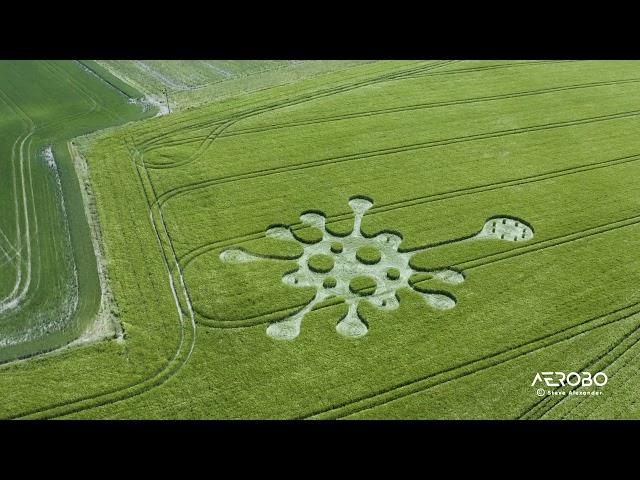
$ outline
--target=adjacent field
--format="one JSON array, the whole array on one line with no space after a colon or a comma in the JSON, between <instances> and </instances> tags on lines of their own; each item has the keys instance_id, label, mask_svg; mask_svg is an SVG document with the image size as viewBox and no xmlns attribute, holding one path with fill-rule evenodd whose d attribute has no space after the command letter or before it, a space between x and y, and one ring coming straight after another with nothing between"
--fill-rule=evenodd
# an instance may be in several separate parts
<instances>
[{"instance_id":1,"label":"adjacent field","mask_svg":"<svg viewBox=\"0 0 640 480\"><path fill-rule=\"evenodd\" d=\"M0 363L52 350L68 343L80 336L95 318L101 298L94 254L80 194L80 186L68 153L66 141L82 133L142 117L140 108L127 104L127 98L97 79L90 77L75 62L0 62L0 114L2 121L0 132L0 276Z\"/></svg>"},{"instance_id":2,"label":"adjacent field","mask_svg":"<svg viewBox=\"0 0 640 480\"><path fill-rule=\"evenodd\" d=\"M144 61L122 60L118 61L103 60L88 62L95 71L103 72L105 76L115 76L118 82L130 85L163 103L165 99L165 91L169 94L171 109L182 109L261 90L270 89L279 85L295 83L307 78L339 70L346 70L353 66L370 62L364 61L327 61L317 62L269 60L245 61L221 60L193 61L166 61L158 60Z\"/></svg>"},{"instance_id":3,"label":"adjacent field","mask_svg":"<svg viewBox=\"0 0 640 480\"><path fill-rule=\"evenodd\" d=\"M81 145L91 169L113 290L125 333L125 342L104 342L52 357L7 367L0 378L4 417L55 418L618 418L640 416L635 400L640 334L640 182L640 64L636 62L515 62L411 61L366 64L116 129ZM397 290L398 309L363 299L353 311L338 297L323 297L306 313L317 291L304 282L328 277L323 289L340 288L343 273L331 269L352 245L361 249L364 240L331 240L323 253L336 261L318 257L301 285L291 283L304 245L324 245L318 215L326 216L326 231L342 239L354 228L354 197L360 202L363 238L400 239L399 252L411 253L409 286ZM537 397L531 383L536 371L605 371L611 380L600 397ZM305 312L298 337L268 335L268 327ZM368 329L346 339L335 326L356 313ZM390 249L358 250L361 264L384 265ZM407 266L395 262L388 282L403 281ZM364 279L350 286L355 295L372 293ZM444 295L456 305L427 301L428 295ZM276 226L292 225L293 242ZM233 248L232 263L221 253ZM59 384L61 371L72 377Z\"/></svg>"}]
</instances>

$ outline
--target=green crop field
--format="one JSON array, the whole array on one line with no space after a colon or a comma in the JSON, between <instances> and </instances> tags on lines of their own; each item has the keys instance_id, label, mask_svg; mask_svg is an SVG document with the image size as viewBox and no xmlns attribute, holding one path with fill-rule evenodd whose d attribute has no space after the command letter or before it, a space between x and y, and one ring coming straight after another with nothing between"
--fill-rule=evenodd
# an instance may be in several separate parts
<instances>
[{"instance_id":1,"label":"green crop field","mask_svg":"<svg viewBox=\"0 0 640 480\"><path fill-rule=\"evenodd\" d=\"M98 311L100 284L79 190L73 183L73 163L88 165L91 204L96 208L116 335L0 367L0 415L4 418L68 418L483 419L638 418L640 378L640 181L640 62L630 61L437 61L354 62L313 69L287 81L268 80L269 88L232 87L225 95L183 92L185 109L155 118L125 97L155 89L146 68L133 78L134 63L118 62L0 65L0 146L4 154L0 169L0 294L11 297L13 285L23 286L30 270L40 288L21 309L65 308L70 297L86 304L68 331L76 338ZM206 65L160 62L151 67L190 87L211 82ZM602 386L578 384L534 385L536 374L603 372L609 380ZM56 203L56 184L38 154L48 144L63 171L63 203ZM290 67L284 62L263 65L228 62L227 68L239 77L251 71L256 79ZM39 316L8 317L0 310L0 342ZM44 81L38 88L17 81L22 67ZM79 279L69 281L69 266L68 255L74 256ZM39 341L58 347L56 333L44 333ZM83 219L76 241L71 218ZM12 351L0 343L0 354L10 357Z\"/></svg>"},{"instance_id":2,"label":"green crop field","mask_svg":"<svg viewBox=\"0 0 640 480\"><path fill-rule=\"evenodd\" d=\"M133 120L142 118L140 108L127 104L127 98L99 80L88 75L75 62L0 62L0 203L1 207L0 224L0 363L55 349L77 339L95 317L101 300L96 261L85 217L79 182L67 149L67 140L84 133Z\"/></svg>"}]
</instances>

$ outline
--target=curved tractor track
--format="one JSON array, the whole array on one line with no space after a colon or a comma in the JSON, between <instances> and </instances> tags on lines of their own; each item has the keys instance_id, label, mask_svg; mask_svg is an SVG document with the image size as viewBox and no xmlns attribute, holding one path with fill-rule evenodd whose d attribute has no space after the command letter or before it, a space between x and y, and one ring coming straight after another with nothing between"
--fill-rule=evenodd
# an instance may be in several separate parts
<instances>
[{"instance_id":1,"label":"curved tractor track","mask_svg":"<svg viewBox=\"0 0 640 480\"><path fill-rule=\"evenodd\" d=\"M11 109L24 125L24 131L13 144L11 158L12 184L15 221L15 243L2 234L4 242L13 253L11 259L7 254L7 262L14 262L15 277L13 289L0 300L0 318L20 312L29 305L35 293L42 290L42 253L40 248L41 234L39 230L37 205L34 184L34 174L32 170L32 161L36 155L33 151L33 140L40 127L36 125L31 117L4 92L0 90L0 100ZM77 309L78 299L77 267L73 256L69 255L68 273L73 277L68 285L70 289L68 298L54 308L60 307L61 317L56 317L55 324L48 322L44 324L37 323L25 330L4 338L2 344L11 347L38 339L47 331L53 330L62 332ZM53 172L55 179L56 199L59 203L65 231L62 242L69 242L61 248L71 248L71 239L63 192L55 163L52 157ZM61 348L52 345L51 349L38 351L34 355ZM1 362L7 365L11 363L12 359ZM59 122L49 122L53 125Z\"/></svg>"},{"instance_id":2,"label":"curved tractor track","mask_svg":"<svg viewBox=\"0 0 640 480\"><path fill-rule=\"evenodd\" d=\"M33 199L33 193L32 189L30 164L25 170L25 161L29 156L31 140L35 130L33 123L28 119L24 118L25 130L23 134L16 139L13 145L11 158L13 189L14 194L15 224L16 234L15 243L7 243L10 247L14 252L15 267L16 273L14 286L11 292L0 300L0 315L6 314L11 311L18 309L28 292L31 282L32 250L29 208L29 198ZM25 115L0 91L0 99L8 106L17 113ZM32 203L34 225L37 225L37 217ZM10 240L5 237L7 242Z\"/></svg>"},{"instance_id":3,"label":"curved tractor track","mask_svg":"<svg viewBox=\"0 0 640 480\"><path fill-rule=\"evenodd\" d=\"M63 402L51 405L44 409L38 409L22 413L14 418L33 419L47 419L60 417L108 404L113 404L147 392L156 387L160 386L172 377L187 363L193 352L196 340L196 330L195 315L193 311L190 298L175 256L165 250L167 240L171 241L166 229L158 229L156 220L150 206L150 198L154 193L152 185L146 177L147 173L139 167L139 163L135 159L136 153L132 152L131 163L138 177L149 208L150 221L160 248L170 287L178 315L180 332L179 342L171 359L162 367L158 369L148 377L135 383L115 388L109 391L83 397L70 402ZM187 305L188 315L183 314L182 301ZM172 274L172 264L176 266L177 275Z\"/></svg>"}]
</instances>

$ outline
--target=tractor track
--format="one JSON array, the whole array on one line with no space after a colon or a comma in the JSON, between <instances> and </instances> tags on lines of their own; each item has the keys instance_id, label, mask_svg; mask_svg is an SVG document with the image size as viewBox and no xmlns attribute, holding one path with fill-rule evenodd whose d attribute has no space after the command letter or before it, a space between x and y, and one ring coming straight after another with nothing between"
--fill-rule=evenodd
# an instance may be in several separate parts
<instances>
[{"instance_id":1,"label":"tractor track","mask_svg":"<svg viewBox=\"0 0 640 480\"><path fill-rule=\"evenodd\" d=\"M244 113L236 114L214 129L203 139L195 152L185 160L171 163L155 164L147 164L148 167L154 169L167 169L179 167L192 163L197 160L224 131L231 126L241 120L263 113L272 111L294 105L298 105L309 101L330 96L366 86L383 82L392 79L400 78L398 74L391 74L388 76L381 76L372 80L360 82L322 91L313 92L303 97L295 99L286 99L274 104L263 107L259 107ZM454 61L445 61L435 65L429 64L420 68L420 71L431 70L453 62Z\"/></svg>"},{"instance_id":2,"label":"tractor track","mask_svg":"<svg viewBox=\"0 0 640 480\"><path fill-rule=\"evenodd\" d=\"M401 153L481 140L498 138L554 129L568 128L576 126L636 117L640 116L640 110L631 110L617 113L557 122L546 123L525 127L489 132L404 145L339 156L304 162L298 164L279 167L275 167L239 174L220 177L214 179L196 182L173 188L165 192L158 197L158 202L161 207L169 200L196 190L249 179L264 178L268 176L288 173L325 166L331 166L346 162L357 161Z\"/></svg>"},{"instance_id":3,"label":"tractor track","mask_svg":"<svg viewBox=\"0 0 640 480\"><path fill-rule=\"evenodd\" d=\"M195 347L196 331L195 321L192 315L190 325L186 325L175 280L169 269L169 260L166 254L161 237L161 233L157 229L153 214L150 207L148 211L150 221L160 248L169 279L169 285L178 311L180 330L178 344L173 355L167 363L154 370L152 374L136 382L98 393L84 396L74 400L51 404L44 408L33 409L14 416L17 419L48 419L66 416L86 410L109 404L114 404L145 393L154 388L161 385L174 376L188 361ZM145 181L143 174L132 156L131 164L137 175L148 206L152 203L149 198L154 193L149 180ZM190 303L188 293L182 279L180 279L180 285L184 289L182 293Z\"/></svg>"},{"instance_id":4,"label":"tractor track","mask_svg":"<svg viewBox=\"0 0 640 480\"><path fill-rule=\"evenodd\" d=\"M433 68L438 68L447 66L454 63L459 63L459 61L442 61L429 63L416 67L411 67L403 71L384 74L372 77L353 84L341 85L331 88L336 89L348 86L361 86L365 83L375 80L376 82L408 79L417 77L421 70L425 69L427 73ZM447 70L440 73L443 75L447 75L497 69L512 68L516 67L541 65L570 62L574 62L572 60L566 61L557 60L549 61L516 62L505 64L475 67L453 70ZM191 124L181 128L172 130L146 140L139 145L144 151L145 146L152 145L165 138L172 133L181 133L185 128L192 129L197 129L211 125L212 122L219 123L224 122L224 117L203 122ZM256 108L232 114L226 118L227 120L247 114L257 114L256 111L266 107L262 106ZM268 105L269 111L280 107L282 101ZM296 99L307 101L307 95L296 97ZM190 122L187 120L178 122L173 125L179 125ZM201 117L197 117L198 120L208 115L206 113ZM265 113L261 111L257 113ZM198 137L202 139L206 137Z\"/></svg>"},{"instance_id":5,"label":"tractor track","mask_svg":"<svg viewBox=\"0 0 640 480\"><path fill-rule=\"evenodd\" d=\"M515 258L520 256L545 250L613 231L623 228L637 226L640 222L640 214L624 219L566 234L538 242L532 243L503 252L493 253L448 266L450 268L460 271L467 271ZM196 314L205 320L198 320L198 323L210 328L248 328L269 323L274 320L263 318L273 315L286 313L297 308L305 307L305 303L272 310L239 320L233 321L214 320L198 310L197 306L193 308ZM320 305L315 310L343 304L342 300ZM430 277L412 282L418 284L429 281Z\"/></svg>"},{"instance_id":6,"label":"tractor track","mask_svg":"<svg viewBox=\"0 0 640 480\"><path fill-rule=\"evenodd\" d=\"M389 387L355 399L335 404L329 407L318 409L295 419L309 419L313 418L332 419L342 418L394 402L412 395L418 394L436 387L483 371L555 345L562 343L599 328L628 319L640 312L640 301L636 301L625 306L572 325L555 332L493 354L469 361L442 371L433 373Z\"/></svg>"},{"instance_id":7,"label":"tractor track","mask_svg":"<svg viewBox=\"0 0 640 480\"><path fill-rule=\"evenodd\" d=\"M0 300L0 314L20 308L20 303L25 297L31 283L32 259L31 225L29 220L28 189L27 184L31 187L31 196L33 196L31 177L27 183L26 175L30 175L30 162L25 174L25 159L28 160L31 140L36 128L33 123L23 110L14 103L4 92L0 90L0 98L9 108L15 112L17 117L22 119L25 126L25 132L17 138L12 147L12 167L16 230L16 247L21 251L26 249L24 262L22 253L16 255L16 269L17 273L13 290L4 299ZM37 220L34 216L32 219L36 229L35 233L37 234ZM19 170L20 188L18 185L16 171ZM32 201L31 207L35 216L35 205ZM21 226L22 222L24 226L24 237ZM23 282L23 269L25 278Z\"/></svg>"},{"instance_id":8,"label":"tractor track","mask_svg":"<svg viewBox=\"0 0 640 480\"><path fill-rule=\"evenodd\" d=\"M199 141L204 141L209 135L203 135L186 139L176 139L162 142L169 134L183 132L185 128L192 130L198 130L210 125L218 125L224 123L224 119L217 118L208 122L203 122L167 132L157 137L152 141L145 141L139 145L146 152L165 146L174 146L192 143L192 140ZM280 103L270 105L267 107L260 107L230 115L226 120L236 122L256 115L270 112L291 105L282 105L282 100ZM388 74L378 77L374 83L378 83L396 80L401 80L415 78L415 73L399 73L389 79ZM411 105L406 107L407 111L422 108L431 108L439 106L447 106L446 101L429 104L416 104L414 109ZM558 61L535 61L525 65L521 62L492 68L504 68L518 66L526 66L532 64L562 63ZM478 98L465 99L458 101L454 101L449 105L472 103L475 101L487 101L492 100L492 98L476 97ZM442 64L429 64L422 67L426 70L432 70L447 65ZM172 165L180 166L175 164L158 164L158 168L173 168ZM302 103L316 98L310 99L306 98L298 98L295 104ZM442 72L442 74L455 73L466 73L466 71L452 71ZM365 86L369 85L368 80L366 85L359 83L350 85L356 87ZM227 134L222 135L222 137L236 135L236 130ZM363 116L368 116L367 113L376 113L376 111L366 112L368 111L360 112ZM267 126L267 128L279 128L278 124ZM331 91L330 95L341 93L343 91ZM306 122L314 123L314 119L310 119L305 121ZM343 118L349 118L351 114L345 114ZM336 89L341 89L345 86L333 87ZM608 82L602 82L603 87ZM339 115L334 119L341 119ZM514 94L516 97L522 95ZM477 71L475 69L467 71ZM580 84L576 84L578 89ZM396 111L406 111L403 109ZM144 148L149 146L153 148ZM500 98L493 98L495 100Z\"/></svg>"},{"instance_id":9,"label":"tractor track","mask_svg":"<svg viewBox=\"0 0 640 480\"><path fill-rule=\"evenodd\" d=\"M339 121L371 117L382 115L461 105L541 95L567 91L627 84L640 82L639 78L606 81L567 85L519 92L474 97L458 100L449 100L415 104L356 112L346 114L304 119L297 121L234 130L223 134L219 138L232 137L302 126L314 125ZM186 144L204 137L190 137L183 139L185 143L177 143L176 145ZM164 147L170 144L163 144Z\"/></svg>"},{"instance_id":10,"label":"tractor track","mask_svg":"<svg viewBox=\"0 0 640 480\"><path fill-rule=\"evenodd\" d=\"M366 215L369 216L414 206L456 198L474 194L533 183L617 165L640 161L640 154L634 154L572 167L545 172L538 174L507 180L420 196L385 204L374 205ZM181 265L186 268L190 262L199 256L213 250L261 238L265 235L263 229L245 234L208 243L194 248L179 257ZM344 212L339 214L327 216L327 224L331 225L349 219L352 212ZM434 244L410 247L402 250L407 251L422 249L435 246ZM299 227L306 228L302 222L295 222L289 225L295 229Z\"/></svg>"},{"instance_id":11,"label":"tractor track","mask_svg":"<svg viewBox=\"0 0 640 480\"><path fill-rule=\"evenodd\" d=\"M640 358L640 352L636 354L616 371L608 374L608 379L614 378L619 372L632 365L637 365L637 359ZM574 398L575 405L571 407L568 411L562 414L561 419L567 419L577 408L581 406L584 400L589 399L586 397L579 396ZM603 405L592 401L593 407L586 412L582 416L583 419L588 419L591 415L599 410ZM638 373L638 372L629 376L617 387L619 389L635 378ZM620 355L606 367L608 369L623 356L628 352L632 350L633 345Z\"/></svg>"},{"instance_id":12,"label":"tractor track","mask_svg":"<svg viewBox=\"0 0 640 480\"><path fill-rule=\"evenodd\" d=\"M136 145L141 150L146 151L146 148L159 142L166 138L173 133L182 133L185 129L194 130L190 127L204 128L208 126L222 123L233 120L238 120L247 116L251 116L281 108L285 104L299 104L314 99L316 95L323 94L322 96L332 95L346 88L358 88L373 81L383 81L393 75L400 75L403 71L399 72L390 72L354 82L339 85L319 90L313 90L307 93L299 95L293 98L284 98L271 103L263 104L244 110L237 111L221 118L217 117L213 119L200 122L201 118L205 118L210 114L205 114L201 117L196 118L200 123L188 124L195 119L191 119L180 121L176 121L172 126L187 124L186 126L163 132L156 136L143 141ZM452 61L428 63L410 68L404 71L415 72L425 68L433 68L454 62Z\"/></svg>"},{"instance_id":13,"label":"tractor track","mask_svg":"<svg viewBox=\"0 0 640 480\"><path fill-rule=\"evenodd\" d=\"M640 342L640 325L621 337L613 346L598 354L593 358L586 362L579 368L575 371L581 372L595 370L601 371L611 366L628 351ZM560 387L553 390L556 391L564 391L567 393L563 396L547 396L543 397L525 410L519 417L519 419L540 419L559 405L563 403L567 398L571 398L568 393L570 391L575 391L579 389L579 384L578 386L566 388ZM614 357L607 363L604 359L612 353ZM623 346L624 342L630 339L632 343L628 346ZM621 352L613 352L619 349Z\"/></svg>"}]
</instances>

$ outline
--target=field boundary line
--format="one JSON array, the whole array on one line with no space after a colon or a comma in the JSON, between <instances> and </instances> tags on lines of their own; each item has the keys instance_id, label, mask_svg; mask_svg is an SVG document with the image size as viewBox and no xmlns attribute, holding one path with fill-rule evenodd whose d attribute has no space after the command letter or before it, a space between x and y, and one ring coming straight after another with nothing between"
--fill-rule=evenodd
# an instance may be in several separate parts
<instances>
[{"instance_id":1,"label":"field boundary line","mask_svg":"<svg viewBox=\"0 0 640 480\"><path fill-rule=\"evenodd\" d=\"M207 118L208 114L206 113L194 119L201 123L193 124L200 128L206 127L210 122L223 123L232 120L239 120L248 116L259 114L264 110L268 111L279 108L284 103L292 101L308 101L308 97L319 92L333 92L337 89L355 85L356 88L366 82L376 79L384 79L391 75L399 73L392 70L391 71L359 81L337 85L323 89L321 87L293 98L282 98L274 102L263 103L247 109L241 109L225 116L207 121L201 121ZM163 132L155 137L143 141L139 146L144 150L144 147L155 143L162 140L172 133L178 133L187 129L191 129L191 125L187 125L167 132ZM453 61L445 61L436 66L437 62L433 62L421 65L410 67L411 71L439 66L443 63L447 64ZM171 125L181 125L190 121L188 120L180 120Z\"/></svg>"},{"instance_id":2,"label":"field boundary line","mask_svg":"<svg viewBox=\"0 0 640 480\"><path fill-rule=\"evenodd\" d=\"M201 154L205 152L220 134L230 126L244 119L260 114L289 106L296 105L328 96L366 86L387 81L387 78L378 78L370 81L366 80L359 83L336 87L333 90L325 91L320 90L309 93L307 96L300 99L285 99L279 103L256 108L252 111L242 114L237 114L230 118L222 125L213 130L201 143L197 150L187 159L172 163L168 163L160 165L148 164L147 167L154 169L168 169L183 166L191 163L199 158ZM432 70L448 63L443 62L437 65L427 65L423 67L415 67Z\"/></svg>"},{"instance_id":3,"label":"field boundary line","mask_svg":"<svg viewBox=\"0 0 640 480\"><path fill-rule=\"evenodd\" d=\"M111 87L124 96L128 99L132 99L135 97L132 97L110 81L104 77L98 72L84 62L80 60L75 60L79 65L88 70L92 73L99 79ZM121 77L115 77L126 83ZM134 88L136 88L131 85L128 85Z\"/></svg>"},{"instance_id":4,"label":"field boundary line","mask_svg":"<svg viewBox=\"0 0 640 480\"><path fill-rule=\"evenodd\" d=\"M186 333L184 318L174 281L164 250L163 243L157 230L152 211L148 210L149 217L157 240L161 249L164 264L170 279L170 285L180 320L180 331L178 345L171 359L163 366L136 382L98 393L78 398L74 400L50 405L45 408L34 409L15 416L12 418L56 418L64 416L109 404L113 404L145 393L169 380L188 360L195 345L195 320L191 319L192 329L189 341L185 341ZM137 163L132 157L131 164L139 177L148 208L150 203L145 185ZM184 351L184 345L189 342L189 348L185 358L180 358Z\"/></svg>"},{"instance_id":5,"label":"field boundary line","mask_svg":"<svg viewBox=\"0 0 640 480\"><path fill-rule=\"evenodd\" d=\"M77 80L59 66L49 61L39 61L43 68L63 83L69 83L78 95L80 101L78 104L83 111L72 114L60 116L53 120L36 125L26 112L16 103L7 96L5 92L0 91L0 97L5 96L3 102L15 111L17 117L23 117L27 123L31 125L31 136L27 148L27 158L32 159L31 144L35 134L47 128L61 124L70 120L85 117L95 112L100 107L108 118L122 119L101 101L97 101ZM83 331L74 329L70 327L78 310L78 298L77 264L74 253L70 250L68 260L70 261L71 291L62 303L69 306L69 300L74 307L69 308L65 317L65 326L57 331L71 333L71 339L54 347L43 348L26 355L20 355L13 359L0 362L0 369L32 359L55 355L73 346L83 336ZM54 191L60 204L63 226L66 231L66 240L71 248L72 241L69 221L66 211L67 202L64 185L61 181L56 166ZM32 162L28 161L29 182L31 197L31 209L33 213L35 242L39 246L40 240L38 233L38 220L33 183ZM39 268L35 277L35 286L31 290L39 290L42 273ZM37 258L40 258L41 250L37 249ZM77 178L74 170L72 176ZM56 248L60 247L56 242ZM24 249L20 247L20 252Z\"/></svg>"},{"instance_id":6,"label":"field boundary line","mask_svg":"<svg viewBox=\"0 0 640 480\"><path fill-rule=\"evenodd\" d=\"M187 358L173 370L172 359L163 367L156 370L154 374L133 384L78 398L74 400L51 404L44 408L34 409L14 416L11 418L55 418L111 403L115 403L143 393L163 383L173 376L188 360L195 346L196 325L193 316L191 320L192 330L192 339ZM160 246L163 257L171 282L173 282L172 272L166 258L163 243L158 234L151 206L142 177L138 169L139 164L131 157L133 167L140 179L149 210L150 219ZM182 324L179 346L173 358L179 355L183 341L185 330ZM184 294L188 302L190 301L183 278L180 273L180 280L184 290ZM177 300L178 315L182 318L182 310L181 303ZM153 185L144 164L142 164L151 187ZM128 390L138 389L129 395L121 396ZM175 259L179 273L180 267L176 256Z\"/></svg>"},{"instance_id":7,"label":"field boundary line","mask_svg":"<svg viewBox=\"0 0 640 480\"><path fill-rule=\"evenodd\" d=\"M232 123L260 114L275 110L279 108L284 108L292 105L278 105L276 106L272 106L263 111L259 110L263 107L257 107L252 111L247 111L246 116L242 113L231 115L228 119L233 121ZM383 83L389 81L419 78L413 74L384 74L385 79L379 76L379 80L373 83ZM524 62L520 62L506 65L492 66L492 68L503 68L517 66L530 66L533 64L549 64L567 62L573 62L571 61L533 61L526 64ZM423 67L425 71L430 71L456 62L454 61L445 61L435 66L436 62L428 64ZM475 71L475 69L471 69L466 71L455 71L457 73L465 73ZM157 167L158 168L173 168L164 164ZM206 122L196 126L203 128L206 126ZM333 92L330 95L343 93L343 91L339 91ZM366 85L362 85L358 84L355 88L359 88L361 86L369 86L368 82ZM207 135L198 137L201 140L206 139ZM441 74L449 74L449 72L454 73L454 71L448 71L446 72L441 72ZM175 130L169 133L178 132L182 130ZM183 142L172 145L178 145L185 144ZM388 75L392 75L392 78L386 78ZM242 116L239 118L235 119L234 116ZM486 69L486 67L480 67L480 69ZM349 89L345 91L352 90L353 89ZM174 164L176 166L180 165ZM309 93L313 94L314 92Z\"/></svg>"}]
</instances>

